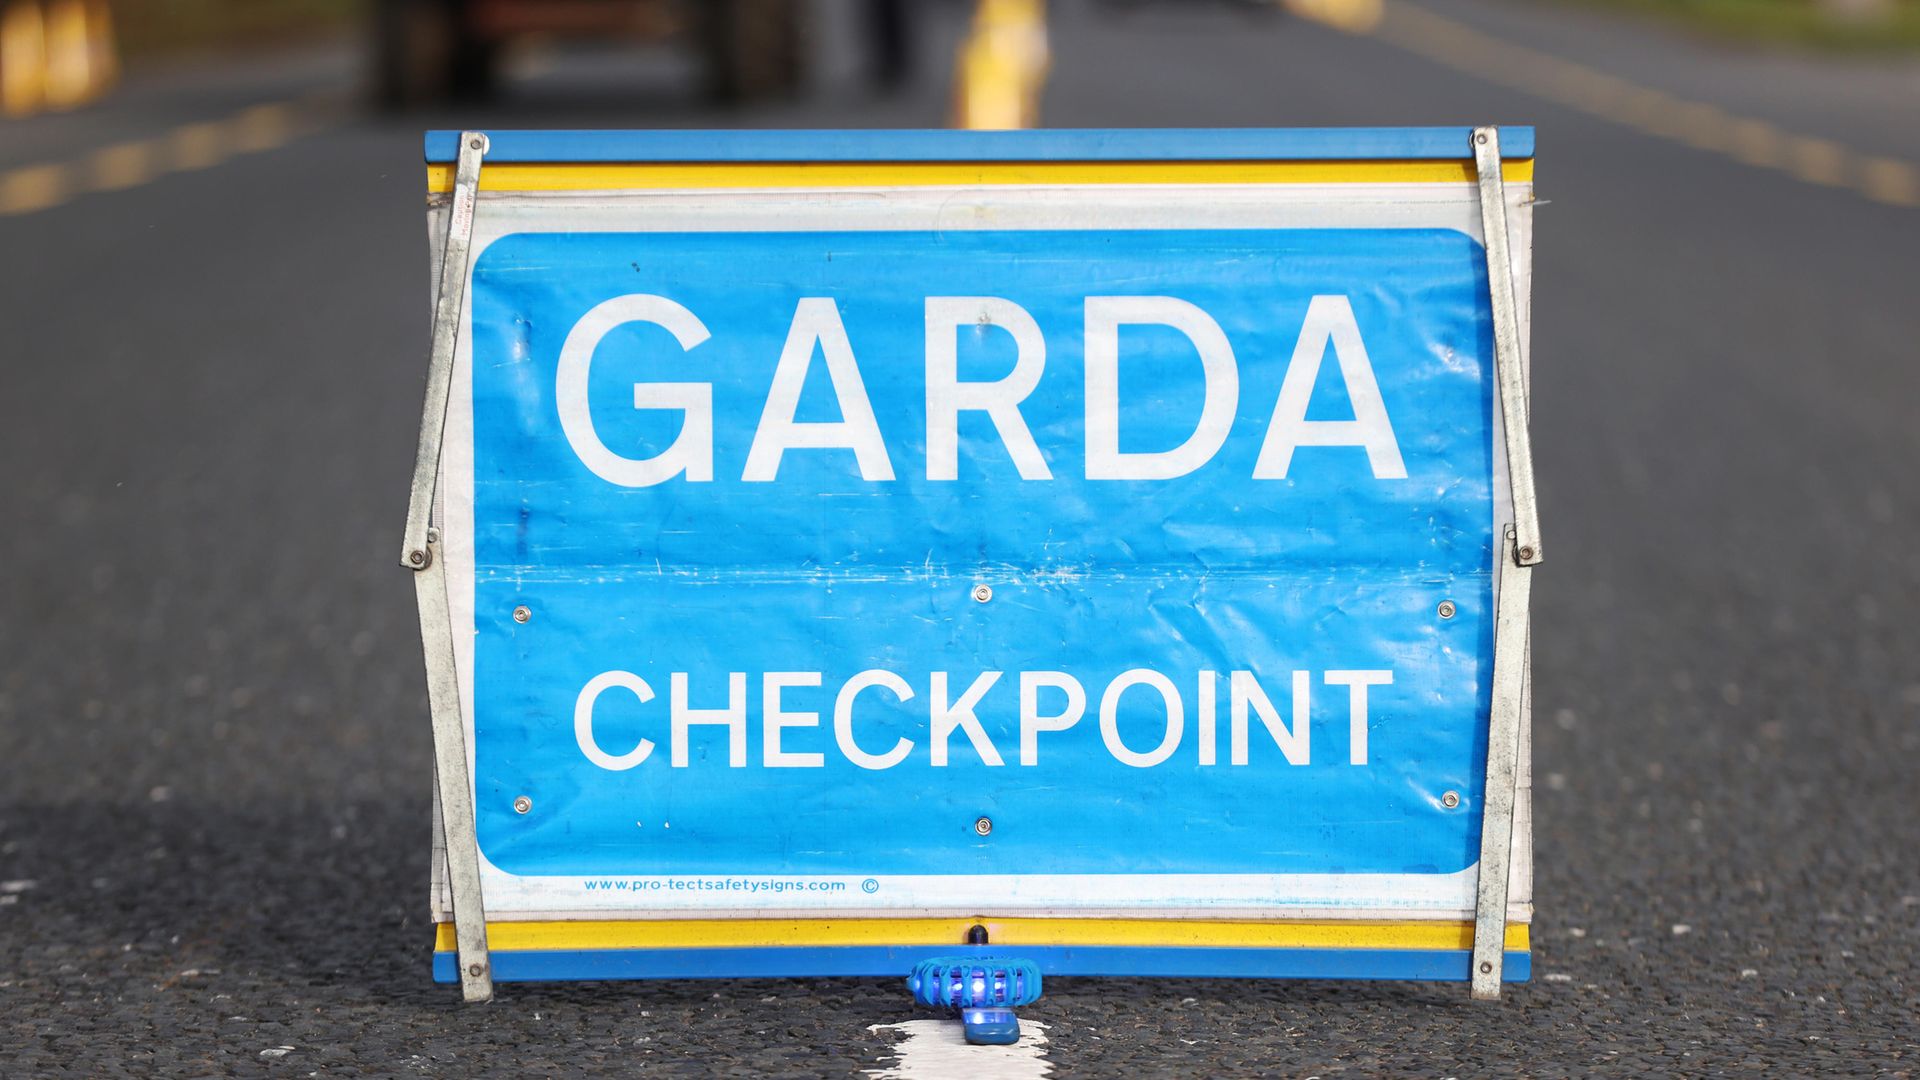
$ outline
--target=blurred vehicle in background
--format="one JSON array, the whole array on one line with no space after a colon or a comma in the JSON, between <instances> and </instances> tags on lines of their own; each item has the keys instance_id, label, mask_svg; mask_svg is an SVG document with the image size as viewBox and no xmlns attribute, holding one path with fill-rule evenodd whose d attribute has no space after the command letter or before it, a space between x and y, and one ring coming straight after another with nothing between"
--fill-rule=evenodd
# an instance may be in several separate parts
<instances>
[{"instance_id":1,"label":"blurred vehicle in background","mask_svg":"<svg viewBox=\"0 0 1920 1080\"><path fill-rule=\"evenodd\" d=\"M700 53L707 95L716 101L732 103L788 93L800 86L805 69L806 0L372 0L373 70L376 99L383 107L404 108L448 99L485 97L495 87L506 48L516 40L532 37L668 42ZM887 0L874 8L892 8L898 17L899 0Z\"/></svg>"}]
</instances>

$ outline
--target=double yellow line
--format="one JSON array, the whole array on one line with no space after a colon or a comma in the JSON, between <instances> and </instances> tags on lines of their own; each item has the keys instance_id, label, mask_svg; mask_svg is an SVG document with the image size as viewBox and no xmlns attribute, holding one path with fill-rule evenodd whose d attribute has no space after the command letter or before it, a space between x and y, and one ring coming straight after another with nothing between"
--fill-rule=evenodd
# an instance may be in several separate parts
<instances>
[{"instance_id":1,"label":"double yellow line","mask_svg":"<svg viewBox=\"0 0 1920 1080\"><path fill-rule=\"evenodd\" d=\"M1491 35L1400 0L1280 0L1292 11L1351 33L1368 34L1457 70L1647 134L1714 153L1752 167L1780 171L1808 183L1849 189L1881 204L1920 208L1920 168L1906 161L1858 152L1830 140L1789 132L1762 120L1734 115L1710 104L1687 100Z\"/></svg>"},{"instance_id":2,"label":"double yellow line","mask_svg":"<svg viewBox=\"0 0 1920 1080\"><path fill-rule=\"evenodd\" d=\"M169 174L205 169L237 156L274 149L333 124L347 106L343 95L331 91L299 100L250 106L218 121L185 124L153 138L113 144L76 160L34 165L0 173L0 217L30 214L58 206L81 194L127 190Z\"/></svg>"},{"instance_id":3,"label":"double yellow line","mask_svg":"<svg viewBox=\"0 0 1920 1080\"><path fill-rule=\"evenodd\" d=\"M76 107L101 96L117 79L118 65L110 11L105 0L0 0L0 115L24 116L46 109L61 110Z\"/></svg>"},{"instance_id":4,"label":"double yellow line","mask_svg":"<svg viewBox=\"0 0 1920 1080\"><path fill-rule=\"evenodd\" d=\"M979 0L970 34L961 47L956 65L952 126L963 129L1017 129L1034 127L1038 124L1039 100L1050 64L1044 0Z\"/></svg>"}]
</instances>

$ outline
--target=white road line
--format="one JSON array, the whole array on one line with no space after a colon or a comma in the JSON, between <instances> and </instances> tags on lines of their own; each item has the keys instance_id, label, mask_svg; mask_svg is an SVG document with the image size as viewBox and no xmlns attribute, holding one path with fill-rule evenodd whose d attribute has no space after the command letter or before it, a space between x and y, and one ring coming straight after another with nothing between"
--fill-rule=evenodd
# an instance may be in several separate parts
<instances>
[{"instance_id":1,"label":"white road line","mask_svg":"<svg viewBox=\"0 0 1920 1080\"><path fill-rule=\"evenodd\" d=\"M1499 38L1405 0L1277 0L1294 13L1353 34L1367 34L1477 78L1525 92L1650 135L1674 141L1758 168L1782 171L1807 183L1849 188L1877 202L1902 207L1920 207L1920 163L1863 154L1828 140L1785 131L1763 120L1734 115L1712 104L1688 101L1617 78L1562 57Z\"/></svg>"},{"instance_id":2,"label":"white road line","mask_svg":"<svg viewBox=\"0 0 1920 1080\"><path fill-rule=\"evenodd\" d=\"M975 1046L967 1043L959 1020L952 1019L916 1020L887 1025L873 1025L869 1030L875 1033L898 1033L905 1037L893 1048L897 1060L891 1066L866 1072L877 1080L1042 1080L1052 1074L1053 1066L1046 1058L1045 1025L1026 1019L1021 1020L1022 1038L1012 1046Z\"/></svg>"}]
</instances>

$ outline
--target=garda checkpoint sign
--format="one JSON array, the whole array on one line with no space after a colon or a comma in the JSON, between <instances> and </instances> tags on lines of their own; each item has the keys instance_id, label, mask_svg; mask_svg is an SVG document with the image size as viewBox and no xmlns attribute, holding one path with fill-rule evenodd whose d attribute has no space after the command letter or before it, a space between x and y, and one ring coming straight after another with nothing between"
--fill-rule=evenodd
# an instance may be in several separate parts
<instances>
[{"instance_id":1,"label":"garda checkpoint sign","mask_svg":"<svg viewBox=\"0 0 1920 1080\"><path fill-rule=\"evenodd\" d=\"M764 133L436 133L427 138L432 236L440 267L434 361L406 559L419 574L439 758L436 976L490 993L490 979L902 973L923 955L966 952L969 928L1050 973L1349 977L1525 979L1532 888L1524 691L1525 571L1537 558L1530 475L1511 476L1530 282L1531 130L1404 130Z\"/></svg>"}]
</instances>

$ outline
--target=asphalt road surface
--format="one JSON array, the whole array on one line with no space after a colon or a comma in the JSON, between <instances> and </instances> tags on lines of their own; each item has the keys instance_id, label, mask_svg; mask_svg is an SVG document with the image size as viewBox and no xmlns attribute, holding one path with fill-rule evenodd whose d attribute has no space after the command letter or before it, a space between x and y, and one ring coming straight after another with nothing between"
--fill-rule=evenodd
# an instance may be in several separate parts
<instances>
[{"instance_id":1,"label":"asphalt road surface","mask_svg":"<svg viewBox=\"0 0 1920 1080\"><path fill-rule=\"evenodd\" d=\"M1851 67L1726 50L1578 9L1486 2L1401 5L1361 34L1227 4L1091 5L1060 0L1044 117L1051 126L1535 123L1540 149L1533 420L1550 553L1536 586L1538 868L1535 981L1487 1007L1455 985L1057 980L1028 1018L1048 1024L1045 1055L1060 1075L1908 1074L1920 1068L1920 578L1920 394L1920 212L1902 164L1920 159L1920 66ZM894 1061L891 1024L917 1015L892 979L505 987L491 1006L468 1008L430 979L425 900L430 751L411 584L393 564L424 374L427 274L417 130L427 126L939 126L961 13L942 5L923 29L932 63L901 96L872 97L832 40L805 100L728 114L702 111L675 59L599 51L531 59L502 107L457 115L364 120L329 99L352 63L343 46L149 74L92 112L0 125L0 198L0 483L9 517L0 550L0 1075L853 1075ZM180 172L120 143L164 136ZM1647 99L1579 80L1602 71Z\"/></svg>"}]
</instances>

